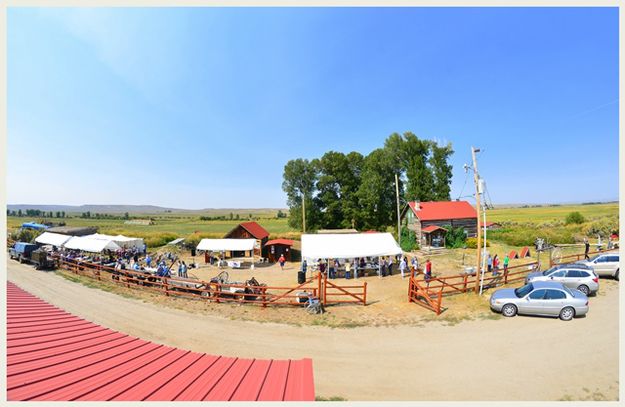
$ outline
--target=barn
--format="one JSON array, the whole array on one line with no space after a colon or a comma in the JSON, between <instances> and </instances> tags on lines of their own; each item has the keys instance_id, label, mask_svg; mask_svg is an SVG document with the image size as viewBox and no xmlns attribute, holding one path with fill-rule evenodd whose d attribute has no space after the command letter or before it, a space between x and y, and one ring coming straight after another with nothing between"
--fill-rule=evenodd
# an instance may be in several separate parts
<instances>
[{"instance_id":1,"label":"barn","mask_svg":"<svg viewBox=\"0 0 625 407\"><path fill-rule=\"evenodd\" d=\"M248 222L242 222L225 235L224 238L244 239L248 239L252 238L257 240L258 242L257 248L260 248L260 251L256 250L256 255L263 257L267 257L267 248L264 248L269 236L269 232L260 225L252 220ZM241 256L245 256L245 254L237 253L232 253L233 257Z\"/></svg>"},{"instance_id":2,"label":"barn","mask_svg":"<svg viewBox=\"0 0 625 407\"><path fill-rule=\"evenodd\" d=\"M444 246L444 231L443 227L448 226L463 228L468 237L474 237L477 233L477 213L474 207L470 205L468 201L456 201L422 202L415 201L409 203L405 207L401 214L401 224L411 230L415 232L416 239L420 246Z\"/></svg>"}]
</instances>

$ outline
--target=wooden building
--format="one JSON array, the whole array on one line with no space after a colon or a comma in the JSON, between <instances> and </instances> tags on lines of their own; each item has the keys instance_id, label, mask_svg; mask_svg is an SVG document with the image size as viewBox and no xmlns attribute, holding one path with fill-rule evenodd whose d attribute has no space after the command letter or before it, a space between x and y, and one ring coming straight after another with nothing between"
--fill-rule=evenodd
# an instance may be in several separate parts
<instances>
[{"instance_id":1,"label":"wooden building","mask_svg":"<svg viewBox=\"0 0 625 407\"><path fill-rule=\"evenodd\" d=\"M301 248L299 243L293 240L287 239L274 239L269 241L264 245L267 249L267 256L270 262L277 262L281 255L284 255L287 262L300 261L301 259Z\"/></svg>"},{"instance_id":2,"label":"wooden building","mask_svg":"<svg viewBox=\"0 0 625 407\"><path fill-rule=\"evenodd\" d=\"M474 237L477 233L477 211L466 201L442 201L440 202L409 202L401 213L401 224L414 232L416 236L417 243L421 246L431 246L433 242L438 242L442 236L444 240L444 233L439 230L446 226L459 227L464 229L468 237Z\"/></svg>"},{"instance_id":3,"label":"wooden building","mask_svg":"<svg viewBox=\"0 0 625 407\"><path fill-rule=\"evenodd\" d=\"M224 238L244 239L248 239L252 238L257 240L257 250L255 250L255 255L263 257L267 257L267 250L264 246L268 240L269 234L263 227L254 221L242 222L225 235ZM234 257L245 256L245 253L238 253L236 252L231 254Z\"/></svg>"}]
</instances>

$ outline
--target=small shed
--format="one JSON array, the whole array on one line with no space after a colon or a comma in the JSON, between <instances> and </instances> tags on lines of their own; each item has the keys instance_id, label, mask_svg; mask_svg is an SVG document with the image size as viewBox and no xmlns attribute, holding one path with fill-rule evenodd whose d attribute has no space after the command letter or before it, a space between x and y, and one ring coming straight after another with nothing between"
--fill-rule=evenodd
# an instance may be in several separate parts
<instances>
[{"instance_id":1,"label":"small shed","mask_svg":"<svg viewBox=\"0 0 625 407\"><path fill-rule=\"evenodd\" d=\"M298 261L302 258L297 247L294 240L286 239L273 239L264 244L267 249L267 256L270 262L275 262L279 259L281 255L284 255L286 260L290 262L293 261Z\"/></svg>"},{"instance_id":2,"label":"small shed","mask_svg":"<svg viewBox=\"0 0 625 407\"><path fill-rule=\"evenodd\" d=\"M224 236L225 239L248 239L252 238L257 240L256 254L262 257L266 257L267 250L264 245L268 242L269 232L260 225L252 220L248 222L242 222ZM233 252L232 256L234 257L245 256L245 254L238 252Z\"/></svg>"},{"instance_id":3,"label":"small shed","mask_svg":"<svg viewBox=\"0 0 625 407\"><path fill-rule=\"evenodd\" d=\"M445 237L447 230L441 227L433 225L422 228L421 230L424 237L425 246L436 247L445 247Z\"/></svg>"}]
</instances>

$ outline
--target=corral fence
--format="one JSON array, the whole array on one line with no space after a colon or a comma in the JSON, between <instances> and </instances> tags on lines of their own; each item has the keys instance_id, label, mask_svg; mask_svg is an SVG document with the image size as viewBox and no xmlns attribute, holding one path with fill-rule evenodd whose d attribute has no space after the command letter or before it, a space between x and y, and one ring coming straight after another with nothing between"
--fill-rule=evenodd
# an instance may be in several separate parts
<instances>
[{"instance_id":1,"label":"corral fence","mask_svg":"<svg viewBox=\"0 0 625 407\"><path fill-rule=\"evenodd\" d=\"M577 254L567 255L562 257L556 261L550 258L550 267L560 264L564 264L582 260L585 258L585 253L579 253ZM599 254L610 252L618 251L619 249L617 246L616 248L600 250L591 252L588 253L589 257Z\"/></svg>"},{"instance_id":2,"label":"corral fence","mask_svg":"<svg viewBox=\"0 0 625 407\"><path fill-rule=\"evenodd\" d=\"M408 291L408 301L413 302L433 311L438 315L442 312L442 298L446 296L464 293L475 290L475 286L481 282L481 277L480 273L473 275L466 274L446 277L433 277L426 279L424 274L413 268L410 275ZM508 267L507 270L500 269L498 274L494 276L484 274L483 281L483 289L488 289L509 284L516 283L520 281L524 281L527 274L538 269L538 262L532 262Z\"/></svg>"},{"instance_id":3,"label":"corral fence","mask_svg":"<svg viewBox=\"0 0 625 407\"><path fill-rule=\"evenodd\" d=\"M217 303L227 302L256 304L263 307L272 306L302 306L308 297L318 298L324 305L350 303L366 305L366 296L367 286L366 282L360 285L340 286L329 281L325 275L318 273L297 286L269 286L261 284L237 283L222 283L175 277L161 277L132 270L124 269L120 270L100 264L63 259L59 259L59 267L73 273L131 288L155 292L169 296L173 296L204 300Z\"/></svg>"}]
</instances>

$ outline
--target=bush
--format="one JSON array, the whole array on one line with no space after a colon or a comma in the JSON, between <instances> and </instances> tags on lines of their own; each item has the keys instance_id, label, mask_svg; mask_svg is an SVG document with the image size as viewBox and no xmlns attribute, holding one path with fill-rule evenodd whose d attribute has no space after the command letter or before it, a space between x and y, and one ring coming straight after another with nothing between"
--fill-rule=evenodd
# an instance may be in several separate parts
<instances>
[{"instance_id":1,"label":"bush","mask_svg":"<svg viewBox=\"0 0 625 407\"><path fill-rule=\"evenodd\" d=\"M607 237L613 233L618 233L619 227L619 219L617 215L612 217L606 218L596 221L590 223L582 228L582 233L586 236L594 236L598 234L603 237Z\"/></svg>"},{"instance_id":2,"label":"bush","mask_svg":"<svg viewBox=\"0 0 625 407\"><path fill-rule=\"evenodd\" d=\"M401 232L400 242L400 246L403 251L409 252L414 250L418 248L415 232L405 227L402 227Z\"/></svg>"},{"instance_id":3,"label":"bush","mask_svg":"<svg viewBox=\"0 0 625 407\"><path fill-rule=\"evenodd\" d=\"M583 215L579 212L575 211L570 213L566 216L565 223L566 225L573 224L581 224L585 222L585 219Z\"/></svg>"},{"instance_id":4,"label":"bush","mask_svg":"<svg viewBox=\"0 0 625 407\"><path fill-rule=\"evenodd\" d=\"M467 238L465 243L466 247L466 248L475 249L477 248L477 238L475 237L470 237L472 238ZM486 244L487 247L490 247L490 243L489 240L491 239L487 239ZM483 246L483 242L482 240L482 244Z\"/></svg>"},{"instance_id":5,"label":"bush","mask_svg":"<svg viewBox=\"0 0 625 407\"><path fill-rule=\"evenodd\" d=\"M31 229L19 229L19 230L11 234L11 238L16 241L26 242L30 243L34 243L35 239L44 232Z\"/></svg>"},{"instance_id":6,"label":"bush","mask_svg":"<svg viewBox=\"0 0 625 407\"><path fill-rule=\"evenodd\" d=\"M466 239L466 235L464 229L459 227L455 228L451 226L446 226L445 228L447 231L445 238L445 243L446 247L451 248L461 248L465 246Z\"/></svg>"}]
</instances>

